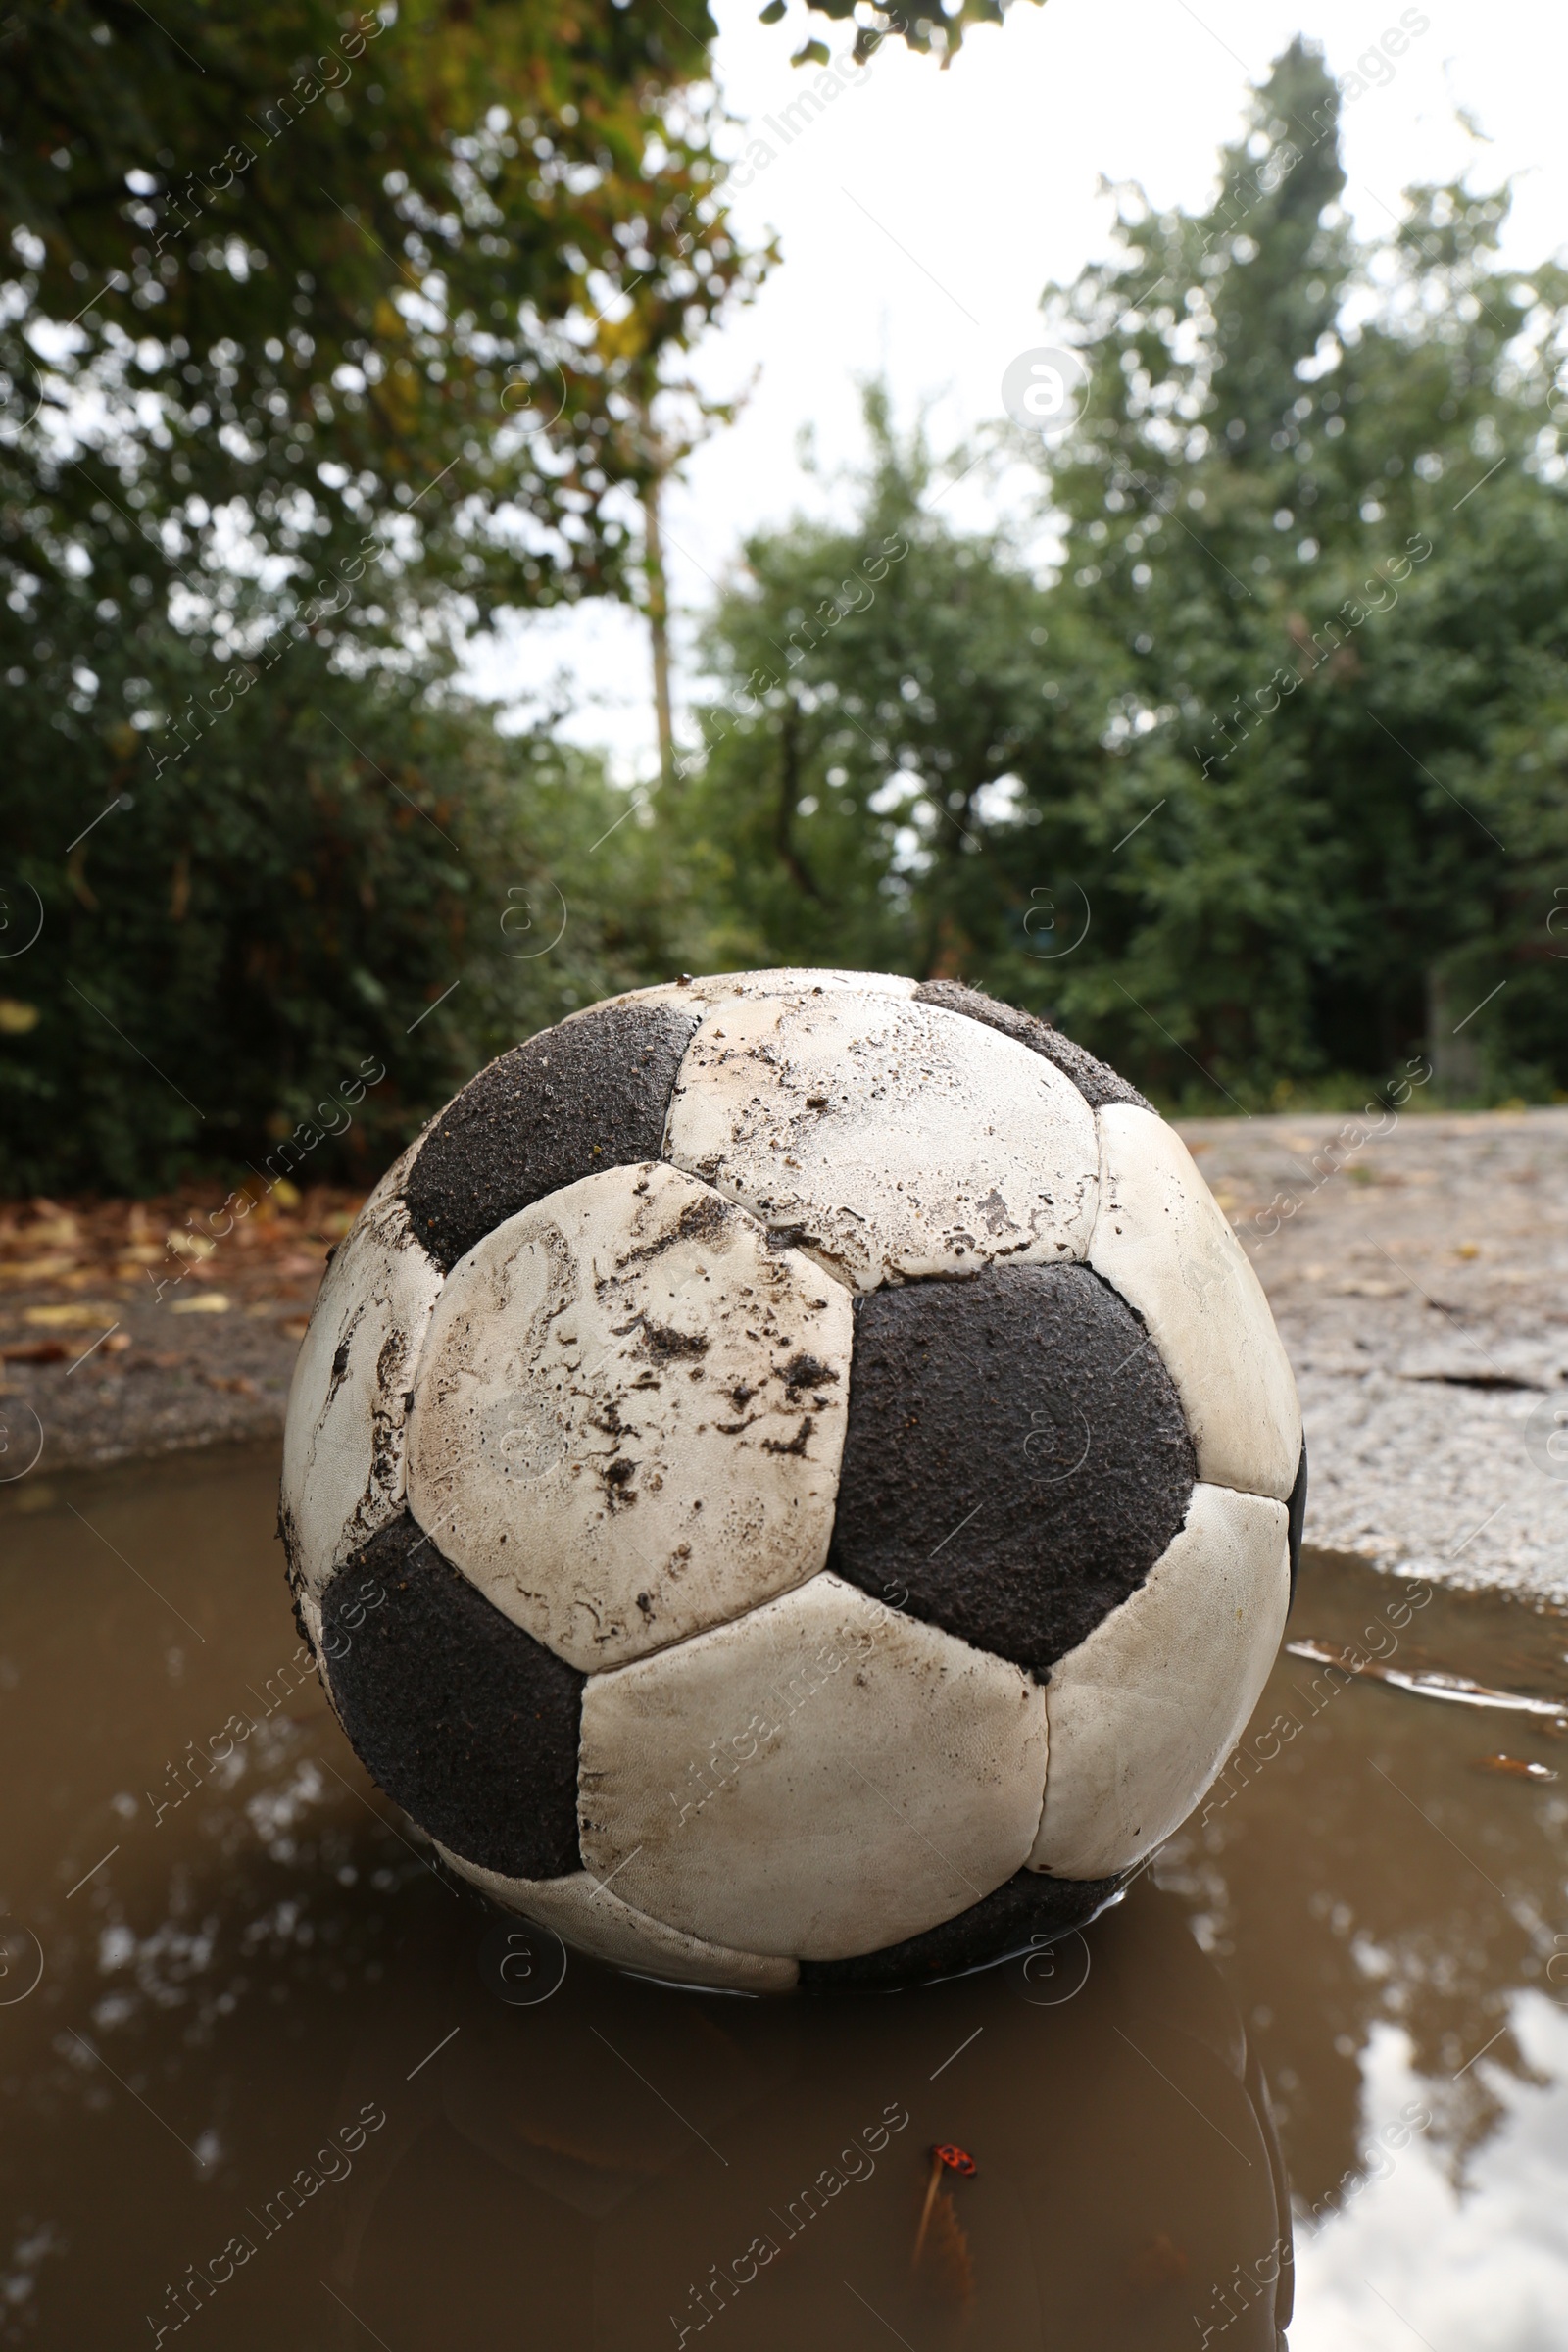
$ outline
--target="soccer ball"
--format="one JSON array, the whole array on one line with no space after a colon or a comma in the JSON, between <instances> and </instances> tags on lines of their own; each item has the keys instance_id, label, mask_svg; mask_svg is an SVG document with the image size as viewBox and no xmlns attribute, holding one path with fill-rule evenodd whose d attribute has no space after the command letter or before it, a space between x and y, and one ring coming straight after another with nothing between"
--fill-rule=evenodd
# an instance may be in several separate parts
<instances>
[{"instance_id":1,"label":"soccer ball","mask_svg":"<svg viewBox=\"0 0 1568 2352\"><path fill-rule=\"evenodd\" d=\"M1299 1542L1305 1468L1295 1384L1255 1274L1178 1137L1127 1084L1054 1028L951 981L781 969L646 988L575 1014L481 1070L385 1175L330 1263L296 1368L286 1426L280 1522L298 1614L344 1730L366 1767L460 1873L504 1905L613 1963L687 1983L754 1989L897 1983L961 1973L1084 1925L1193 1808L1243 1730L1278 1648Z\"/></svg>"}]
</instances>

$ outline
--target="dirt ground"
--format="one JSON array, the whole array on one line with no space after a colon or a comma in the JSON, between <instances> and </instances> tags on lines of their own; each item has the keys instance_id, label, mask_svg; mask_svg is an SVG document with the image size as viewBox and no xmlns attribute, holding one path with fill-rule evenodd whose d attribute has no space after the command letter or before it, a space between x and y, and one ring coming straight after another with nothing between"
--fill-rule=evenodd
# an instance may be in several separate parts
<instances>
[{"instance_id":1,"label":"dirt ground","mask_svg":"<svg viewBox=\"0 0 1568 2352\"><path fill-rule=\"evenodd\" d=\"M0 1208L0 1397L8 1474L14 1478L36 1452L38 1473L278 1432L294 1362L330 1248L348 1229L364 1195L319 1187L302 1195L283 1185L244 1218L224 1210L225 1189L215 1184L143 1203L11 1203Z\"/></svg>"},{"instance_id":2,"label":"dirt ground","mask_svg":"<svg viewBox=\"0 0 1568 2352\"><path fill-rule=\"evenodd\" d=\"M1321 1114L1189 1122L1182 1130L1262 1278L1298 1375L1311 1454L1308 1542L1470 1586L1494 1585L1568 1602L1568 1107L1470 1115L1374 1111L1362 1119ZM220 1190L200 1188L148 1204L18 1203L0 1209L0 1480L36 1461L34 1494L52 1470L278 1432L295 1352L330 1248L351 1223L360 1196L324 1189L269 1202L214 1242Z\"/></svg>"}]
</instances>

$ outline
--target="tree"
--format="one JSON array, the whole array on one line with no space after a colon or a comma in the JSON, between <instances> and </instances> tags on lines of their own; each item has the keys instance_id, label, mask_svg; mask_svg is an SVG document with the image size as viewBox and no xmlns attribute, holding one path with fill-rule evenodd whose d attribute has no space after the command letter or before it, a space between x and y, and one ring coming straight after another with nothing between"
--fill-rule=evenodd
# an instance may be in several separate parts
<instances>
[{"instance_id":1,"label":"tree","mask_svg":"<svg viewBox=\"0 0 1568 2352\"><path fill-rule=\"evenodd\" d=\"M1552 401L1568 280L1550 265L1521 280L1494 260L1505 198L1455 188L1414 190L1394 235L1358 251L1339 206L1338 97L1316 51L1297 41L1258 91L1248 135L1221 158L1221 194L1204 217L1158 213L1125 191L1115 258L1051 298L1054 317L1090 365L1093 392L1077 432L1046 467L1067 545L1058 597L1072 593L1116 675L1110 716L1126 737L1120 764L1150 816L1115 886L1139 910L1120 969L1076 966L1064 1001L1170 1091L1188 1094L1199 1069L1250 1101L1339 1072L1374 1076L1416 1048L1447 1049L1446 1030L1499 979L1507 992L1484 1023L1494 1087L1562 1085L1568 1064L1547 1036L1544 914L1537 864L1544 843L1565 849L1559 805L1503 751L1562 692L1568 528Z\"/></svg>"},{"instance_id":2,"label":"tree","mask_svg":"<svg viewBox=\"0 0 1568 2352\"><path fill-rule=\"evenodd\" d=\"M304 647L283 678L257 686L250 724L243 704L205 740L200 760L173 770L126 810L115 805L64 860L66 882L34 949L0 969L0 1076L11 1109L0 1153L0 1191L158 1190L194 1164L275 1175L303 1146L315 1177L334 1168L368 1181L479 1061L577 1006L679 965L683 868L635 822L594 760L559 748L547 731L505 739L480 714L431 699L423 677L355 683L331 674L325 654ZM346 1130L321 1104L367 1067L380 1071ZM11 887L0 909L15 940L31 930L36 901ZM41 811L48 809L47 778L27 775Z\"/></svg>"},{"instance_id":3,"label":"tree","mask_svg":"<svg viewBox=\"0 0 1568 2352\"><path fill-rule=\"evenodd\" d=\"M6 224L18 265L2 314L14 417L4 450L16 569L39 594L63 561L143 579L137 604L156 612L173 597L185 633L206 629L220 662L251 648L258 626L297 618L380 645L419 628L432 596L462 592L468 612L618 587L635 548L619 424L645 396L662 364L754 283L764 257L740 254L726 230L706 113L690 85L706 71L707 11L594 9L573 17L517 0L451 11L433 0L340 19L318 0L286 0L220 22L195 0L160 13L70 1L11 20L0 134Z\"/></svg>"},{"instance_id":4,"label":"tree","mask_svg":"<svg viewBox=\"0 0 1568 2352\"><path fill-rule=\"evenodd\" d=\"M712 664L729 692L705 717L706 766L689 820L710 827L756 952L963 972L1054 1016L1166 1099L1197 1110L1368 1085L1423 1050L1457 1092L1543 1094L1568 1086L1561 995L1568 930L1568 808L1561 793L1568 535L1556 379L1568 279L1552 265L1522 277L1497 264L1504 198L1456 188L1414 190L1394 235L1361 250L1339 205L1338 98L1316 51L1298 41L1273 68L1204 214L1159 213L1124 189L1113 255L1046 298L1054 335L1087 363L1091 391L1076 426L1043 453L1043 507L1062 544L1054 578L1034 581L1004 534L964 536L945 521L928 455L897 444L873 407L874 461L854 529L762 535L714 618ZM890 528L909 554L863 610L836 585Z\"/></svg>"},{"instance_id":5,"label":"tree","mask_svg":"<svg viewBox=\"0 0 1568 2352\"><path fill-rule=\"evenodd\" d=\"M761 957L937 971L993 919L998 871L979 853L978 838L1008 817L1027 788L1018 771L1043 758L1040 670L1048 601L1000 537L954 531L935 504L933 463L919 435L902 446L892 428L885 394L873 389L865 402L873 457L848 529L806 524L747 542L745 580L719 603L710 635L709 660L724 693L702 711L705 755L673 810L683 831L711 845L734 928L734 951ZM1028 890L1012 896L1017 924L1029 920Z\"/></svg>"},{"instance_id":6,"label":"tree","mask_svg":"<svg viewBox=\"0 0 1568 2352\"><path fill-rule=\"evenodd\" d=\"M70 0L8 19L0 101L0 185L12 264L0 305L0 349L12 395L0 423L1 662L12 696L5 795L8 906L44 929L24 960L8 963L0 1049L28 1119L4 1173L10 1183L164 1182L184 1157L253 1158L350 1047L386 1059L397 1124L432 1108L480 1049L542 1012L552 990L500 957L496 892L586 848L619 813L590 763L496 739L447 685L453 633L505 604L627 589L637 576L640 452L627 430L667 361L755 282L765 257L741 253L725 226L704 80L710 24L701 2L565 12L516 0L339 15L313 0L277 0L246 13ZM640 978L640 966L587 947L658 922L662 885L627 916L615 910L613 867L637 839L629 832L602 852L577 918L583 968ZM490 939L492 978L422 1020L479 933Z\"/></svg>"}]
</instances>

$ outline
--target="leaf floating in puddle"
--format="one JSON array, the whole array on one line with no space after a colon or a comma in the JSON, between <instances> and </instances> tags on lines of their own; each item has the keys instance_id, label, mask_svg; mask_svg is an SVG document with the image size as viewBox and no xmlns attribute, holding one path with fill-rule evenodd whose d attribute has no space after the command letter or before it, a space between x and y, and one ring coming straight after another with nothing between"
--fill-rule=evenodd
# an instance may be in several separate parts
<instances>
[{"instance_id":1,"label":"leaf floating in puddle","mask_svg":"<svg viewBox=\"0 0 1568 2352\"><path fill-rule=\"evenodd\" d=\"M920 2269L922 2278L945 2297L959 2303L968 2303L974 2292L973 2267L966 2235L959 2222L952 2196L945 2189L939 2191L931 2218Z\"/></svg>"},{"instance_id":2,"label":"leaf floating in puddle","mask_svg":"<svg viewBox=\"0 0 1568 2352\"><path fill-rule=\"evenodd\" d=\"M1513 1757L1499 1753L1476 1759L1475 1769L1540 1782L1555 1782L1559 1776L1554 1770L1540 1762Z\"/></svg>"},{"instance_id":3,"label":"leaf floating in puddle","mask_svg":"<svg viewBox=\"0 0 1568 2352\"><path fill-rule=\"evenodd\" d=\"M924 2255L926 2275L945 2291L966 2301L973 2292L972 2269L966 2239L951 2197L941 2185L944 2170L971 2179L978 2170L972 2155L955 2143L940 2143L930 2148L930 2173L914 2247L913 2266L918 2272Z\"/></svg>"},{"instance_id":4,"label":"leaf floating in puddle","mask_svg":"<svg viewBox=\"0 0 1568 2352\"><path fill-rule=\"evenodd\" d=\"M1305 1639L1286 1644L1288 1654L1334 1667L1348 1674L1373 1679L1409 1693L1481 1707L1520 1712L1550 1720L1560 1728L1568 1727L1568 1699L1542 1698L1492 1689L1462 1677L1438 1672L1411 1674L1379 1665L1353 1650Z\"/></svg>"}]
</instances>

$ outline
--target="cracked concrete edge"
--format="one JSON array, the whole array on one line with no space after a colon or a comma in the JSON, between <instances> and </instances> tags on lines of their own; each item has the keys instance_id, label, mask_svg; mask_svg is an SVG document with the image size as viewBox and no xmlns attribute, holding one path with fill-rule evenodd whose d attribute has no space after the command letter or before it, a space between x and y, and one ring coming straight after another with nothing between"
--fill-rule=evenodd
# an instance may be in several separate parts
<instances>
[{"instance_id":1,"label":"cracked concrete edge","mask_svg":"<svg viewBox=\"0 0 1568 2352\"><path fill-rule=\"evenodd\" d=\"M1542 1448L1529 1424L1541 1406L1539 1396L1438 1389L1375 1372L1356 1382L1305 1372L1300 1383L1312 1474L1304 1541L1313 1549L1353 1554L1390 1573L1423 1578L1456 1590L1506 1592L1544 1606L1568 1607L1568 1483L1535 1458Z\"/></svg>"}]
</instances>

